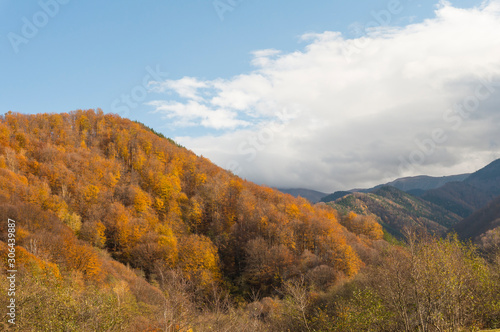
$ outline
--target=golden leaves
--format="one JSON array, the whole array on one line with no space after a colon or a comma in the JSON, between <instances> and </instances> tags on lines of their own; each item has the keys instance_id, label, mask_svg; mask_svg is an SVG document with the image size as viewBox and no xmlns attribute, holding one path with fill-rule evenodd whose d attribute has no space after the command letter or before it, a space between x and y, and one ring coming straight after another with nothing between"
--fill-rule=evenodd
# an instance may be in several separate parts
<instances>
[{"instance_id":1,"label":"golden leaves","mask_svg":"<svg viewBox=\"0 0 500 332\"><path fill-rule=\"evenodd\" d=\"M86 202L89 203L96 203L97 201L100 190L97 186L93 185L88 185L85 189L83 193L83 196Z\"/></svg>"}]
</instances>

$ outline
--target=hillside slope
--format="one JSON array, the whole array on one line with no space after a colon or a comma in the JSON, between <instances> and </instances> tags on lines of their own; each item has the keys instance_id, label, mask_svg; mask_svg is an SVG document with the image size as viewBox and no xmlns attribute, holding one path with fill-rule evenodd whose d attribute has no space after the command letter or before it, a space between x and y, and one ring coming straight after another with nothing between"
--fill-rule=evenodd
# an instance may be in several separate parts
<instances>
[{"instance_id":1,"label":"hillside slope","mask_svg":"<svg viewBox=\"0 0 500 332\"><path fill-rule=\"evenodd\" d=\"M408 194L393 187L388 186L377 189L371 193L353 193L328 204L342 212L353 211L359 214L376 216L385 229L394 235L400 237L403 229L409 226L426 228L428 230L440 234L444 233L448 228L459 221L460 217L440 207Z\"/></svg>"},{"instance_id":2,"label":"hillside slope","mask_svg":"<svg viewBox=\"0 0 500 332\"><path fill-rule=\"evenodd\" d=\"M336 211L326 206L313 206L304 199L297 199L266 187L247 182L199 157L142 125L101 111L80 110L68 114L23 115L9 112L0 118L0 214L4 218L16 218L19 270L26 285L35 285L42 275L47 289L36 301L29 300L33 291L27 286L18 298L35 304L38 300L55 304L46 310L69 313L72 309L88 318L97 315L104 320L94 323L103 326L114 320L103 322L111 317L119 317L121 324L108 327L108 330L135 330L129 325L139 317L137 324L165 329L163 312L180 277L189 287L189 296L196 296L201 303L211 301L221 288L234 296L248 297L253 291L263 295L275 294L287 279L306 274L312 284L328 273L328 285L342 276L354 276L364 264L359 253L370 250L374 239L367 237L360 238L341 225ZM92 300L110 299L109 311L102 315L84 309L85 294L89 295ZM25 323L49 324L50 316L38 315L36 311L24 313ZM7 230L4 223L0 226L0 251L6 251ZM87 320L75 321L78 330L95 330ZM77 293L82 302L67 301L65 295ZM125 273L123 263L135 271ZM100 294L90 296L94 289L100 289ZM191 301L188 297L181 301L186 305ZM313 271L320 266L322 274ZM52 326L52 330L60 330L60 326ZM193 320L198 316L190 312ZM7 297L2 297L1 306Z\"/></svg>"},{"instance_id":3,"label":"hillside slope","mask_svg":"<svg viewBox=\"0 0 500 332\"><path fill-rule=\"evenodd\" d=\"M500 196L490 202L484 207L474 212L467 218L456 224L453 229L462 239L474 239L490 230L500 226Z\"/></svg>"},{"instance_id":4,"label":"hillside slope","mask_svg":"<svg viewBox=\"0 0 500 332\"><path fill-rule=\"evenodd\" d=\"M498 159L489 164L483 168L472 174L464 180L464 182L473 186L480 189L480 190L493 196L497 196L500 195L500 159Z\"/></svg>"},{"instance_id":5,"label":"hillside slope","mask_svg":"<svg viewBox=\"0 0 500 332\"><path fill-rule=\"evenodd\" d=\"M450 182L439 188L427 191L421 197L426 200L447 209L452 212L464 218L470 216L474 211L483 207L495 197L500 195L500 160L496 160L485 167L472 174L461 182Z\"/></svg>"}]
</instances>

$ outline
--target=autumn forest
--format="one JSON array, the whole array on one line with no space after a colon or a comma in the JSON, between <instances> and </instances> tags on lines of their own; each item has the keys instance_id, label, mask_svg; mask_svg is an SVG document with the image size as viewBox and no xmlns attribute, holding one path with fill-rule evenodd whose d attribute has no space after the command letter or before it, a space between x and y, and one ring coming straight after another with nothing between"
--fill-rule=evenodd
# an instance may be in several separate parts
<instances>
[{"instance_id":1,"label":"autumn forest","mask_svg":"<svg viewBox=\"0 0 500 332\"><path fill-rule=\"evenodd\" d=\"M325 203L312 204L306 200L246 181L217 166L140 123L98 110L75 110L69 113L24 115L10 112L0 117L0 253L3 276L0 280L1 308L7 308L8 218L16 221L17 288L16 293L17 316L15 330L24 331L466 331L500 327L500 229L490 232L478 242L460 239L452 232L438 236L416 227L407 227L399 238L389 234L374 217L347 211L339 212Z\"/></svg>"}]
</instances>

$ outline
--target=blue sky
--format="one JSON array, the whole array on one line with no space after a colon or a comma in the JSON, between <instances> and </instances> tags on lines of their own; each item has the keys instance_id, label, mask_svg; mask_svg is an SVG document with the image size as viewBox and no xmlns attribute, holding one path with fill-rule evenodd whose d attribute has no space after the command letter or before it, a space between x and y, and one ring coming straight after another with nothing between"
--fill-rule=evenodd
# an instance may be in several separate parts
<instances>
[{"instance_id":1,"label":"blue sky","mask_svg":"<svg viewBox=\"0 0 500 332\"><path fill-rule=\"evenodd\" d=\"M59 12L26 44L19 44L19 53L15 53L7 36L11 32L22 35L23 16L32 22L33 16L43 8L39 4L52 1L11 1L1 0L0 4L1 44L0 108L3 113L9 110L26 113L41 112L63 112L75 109L100 107L106 111L114 99L138 84L146 74L145 68L158 66L173 79L190 76L212 79L219 77L228 77L250 71L251 51L270 48L288 51L303 48L298 36L308 32L339 31L349 34L350 23L373 21L370 12L385 9L388 1L315 1L313 6L309 1L261 1L239 0L233 11L226 11L221 22L212 1L83 1L71 0L66 4L60 4ZM432 1L403 2L405 11L393 21L404 21L407 17L415 16L418 21L432 15L436 3ZM146 108L133 113L147 112ZM475 1L460 1L465 4ZM130 114L140 119L141 115Z\"/></svg>"},{"instance_id":2,"label":"blue sky","mask_svg":"<svg viewBox=\"0 0 500 332\"><path fill-rule=\"evenodd\" d=\"M221 98L218 82L233 83L240 76L266 72L269 61L298 53L308 54L310 45L319 44L318 37L326 32L340 32L344 40L355 40L367 35L367 25L379 29L390 18L389 26L404 28L414 25L431 26L425 24L426 20L437 20L435 10L439 7L436 1L417 0L361 1L281 1L223 0L216 2L208 0L175 1L86 1L68 0L10 1L0 0L0 111L4 113L10 110L23 113L58 112L101 107L105 112L123 110L121 115L141 121L170 137L176 138L187 147L256 182L279 186L303 186L309 184L314 188L329 191L373 183L384 177L380 171L357 181L355 175L344 175L344 166L335 166L336 162L350 160L360 163L370 157L361 155L357 157L341 152L337 156L325 146L318 149L322 161L331 160L332 168L320 176L333 179L327 184L319 178L299 180L309 165L288 155L285 168L270 173L266 165L277 164L268 156L274 149L251 144L259 153L246 153L244 142L231 149L223 143L236 137L258 135L263 126L276 121L276 113L257 113L219 104L219 110L199 98ZM398 156L411 153L412 146L405 151L395 148L391 171L393 176L406 175L425 171L437 173L471 169L493 157L478 157L474 164L455 163L453 168L442 161L434 162L430 157L410 171L398 171ZM456 9L481 7L481 1L456 1L439 5ZM180 94L178 89L194 88L207 90L199 96ZM273 135L272 142L263 144L271 146L287 135ZM138 97L127 105L122 96L134 94ZM227 9L221 16L214 4ZM201 144L200 140L213 143L213 149ZM152 92L146 82L157 81ZM312 98L303 110L316 105ZM287 176L274 181L276 172ZM397 12L384 17L391 8L397 8ZM364 74L367 78L374 73L367 68ZM275 50L270 53L253 53L259 50ZM191 116L178 119L184 110ZM291 149L292 140L282 144ZM214 117L199 115L211 111ZM28 25L35 25L36 32L30 31ZM311 38L302 38L306 34L312 34ZM242 170L243 163L250 172ZM174 111L171 103L178 103ZM319 114L315 121L322 122ZM363 52L371 52L369 46Z\"/></svg>"}]
</instances>

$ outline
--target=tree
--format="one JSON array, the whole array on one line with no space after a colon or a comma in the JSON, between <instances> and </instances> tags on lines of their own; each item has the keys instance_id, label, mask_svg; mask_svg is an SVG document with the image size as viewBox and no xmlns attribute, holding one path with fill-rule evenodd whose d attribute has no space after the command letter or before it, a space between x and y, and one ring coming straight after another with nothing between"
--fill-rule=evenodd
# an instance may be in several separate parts
<instances>
[{"instance_id":1,"label":"tree","mask_svg":"<svg viewBox=\"0 0 500 332\"><path fill-rule=\"evenodd\" d=\"M184 273L187 279L202 287L206 287L219 280L219 260L216 248L210 240L210 239L202 235L189 235L180 241L179 256L179 266Z\"/></svg>"},{"instance_id":2,"label":"tree","mask_svg":"<svg viewBox=\"0 0 500 332\"><path fill-rule=\"evenodd\" d=\"M79 238L84 241L98 248L104 248L106 243L106 228L102 222L86 221L88 222L83 223L79 233Z\"/></svg>"},{"instance_id":3,"label":"tree","mask_svg":"<svg viewBox=\"0 0 500 332\"><path fill-rule=\"evenodd\" d=\"M380 290L379 294L389 306L390 310L398 315L401 328L407 331L421 330L426 331L434 329L439 330L458 330L464 327L473 326L476 320L484 309L483 299L489 298L484 294L487 290L488 271L483 261L471 247L462 243L454 236L444 239L438 239L421 236L418 240L414 232L410 232L408 236L408 251L404 251L393 249L379 270L379 276L375 278L381 282L376 289Z\"/></svg>"},{"instance_id":4,"label":"tree","mask_svg":"<svg viewBox=\"0 0 500 332\"><path fill-rule=\"evenodd\" d=\"M343 219L342 224L350 231L358 235L364 235L373 240L379 240L383 238L383 229L381 225L377 222L373 216L367 216L357 215L352 211L348 216Z\"/></svg>"}]
</instances>

